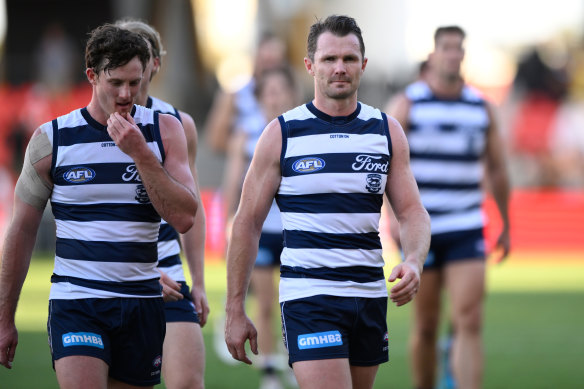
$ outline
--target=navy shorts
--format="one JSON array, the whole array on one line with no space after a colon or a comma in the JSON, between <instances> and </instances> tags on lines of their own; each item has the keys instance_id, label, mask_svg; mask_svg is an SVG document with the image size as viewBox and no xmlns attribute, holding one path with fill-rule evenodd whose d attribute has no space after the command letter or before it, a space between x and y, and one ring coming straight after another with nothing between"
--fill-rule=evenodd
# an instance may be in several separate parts
<instances>
[{"instance_id":1,"label":"navy shorts","mask_svg":"<svg viewBox=\"0 0 584 389\"><path fill-rule=\"evenodd\" d=\"M459 231L432 235L429 253L424 265L424 269L441 269L446 263L468 259L485 259L485 241L482 228L473 230Z\"/></svg>"},{"instance_id":2,"label":"navy shorts","mask_svg":"<svg viewBox=\"0 0 584 389\"><path fill-rule=\"evenodd\" d=\"M180 291L184 298L182 300L171 302L166 302L164 306L166 322L187 322L200 323L189 287L185 282L178 282L182 285Z\"/></svg>"},{"instance_id":3,"label":"navy shorts","mask_svg":"<svg viewBox=\"0 0 584 389\"><path fill-rule=\"evenodd\" d=\"M49 300L49 313L47 326L53 362L66 356L89 356L101 359L109 365L109 376L125 383L138 386L149 386L159 384L162 360L162 350L165 333L164 311L162 298L114 298L100 299L93 298L89 299L67 300Z\"/></svg>"},{"instance_id":4,"label":"navy shorts","mask_svg":"<svg viewBox=\"0 0 584 389\"><path fill-rule=\"evenodd\" d=\"M359 366L374 366L388 361L388 335L386 318L387 310L387 297L378 298L342 297L323 295L318 295L310 297L287 301L280 304L281 310L283 339L289 354L289 364L300 361L348 358L350 365Z\"/></svg>"},{"instance_id":5,"label":"navy shorts","mask_svg":"<svg viewBox=\"0 0 584 389\"><path fill-rule=\"evenodd\" d=\"M280 266L280 258L283 247L283 238L282 233L266 233L262 232L260 238L258 252L256 259L255 266L260 267L273 267Z\"/></svg>"}]
</instances>

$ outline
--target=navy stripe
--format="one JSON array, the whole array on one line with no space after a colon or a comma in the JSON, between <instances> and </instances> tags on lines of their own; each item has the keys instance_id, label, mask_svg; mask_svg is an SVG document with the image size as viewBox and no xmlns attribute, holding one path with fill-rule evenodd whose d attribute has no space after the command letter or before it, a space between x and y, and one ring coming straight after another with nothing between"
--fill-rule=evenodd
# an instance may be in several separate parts
<instances>
[{"instance_id":1,"label":"navy stripe","mask_svg":"<svg viewBox=\"0 0 584 389\"><path fill-rule=\"evenodd\" d=\"M159 260L158 267L162 268L166 268L177 265L182 265L182 263L179 255L175 254L165 258L163 258Z\"/></svg>"},{"instance_id":2,"label":"navy stripe","mask_svg":"<svg viewBox=\"0 0 584 389\"><path fill-rule=\"evenodd\" d=\"M392 143L387 116L385 113L381 112L382 117L384 125L384 132L386 136L388 143L388 150L390 159L391 159L393 151L392 147Z\"/></svg>"},{"instance_id":3,"label":"navy stripe","mask_svg":"<svg viewBox=\"0 0 584 389\"><path fill-rule=\"evenodd\" d=\"M336 125L343 125L349 123L356 118L359 114L361 110L361 104L357 101L357 106L355 110L350 115L346 116L331 116L317 109L314 105L312 101L308 102L305 107L318 118L331 124Z\"/></svg>"},{"instance_id":4,"label":"navy stripe","mask_svg":"<svg viewBox=\"0 0 584 389\"><path fill-rule=\"evenodd\" d=\"M467 154L443 154L439 153L419 152L414 151L410 150L410 158L412 159L436 161L443 161L466 162L478 162L480 159L482 154L468 152Z\"/></svg>"},{"instance_id":5,"label":"navy stripe","mask_svg":"<svg viewBox=\"0 0 584 389\"><path fill-rule=\"evenodd\" d=\"M288 248L299 249L307 248L322 249L360 249L373 250L382 248L378 232L360 233L321 233L308 231L290 230L284 230L284 246Z\"/></svg>"},{"instance_id":6,"label":"navy stripe","mask_svg":"<svg viewBox=\"0 0 584 389\"><path fill-rule=\"evenodd\" d=\"M153 223L160 222L160 217L151 204L143 204L111 203L113 204L104 203L89 205L78 205L54 202L51 202L52 210L55 219L62 220L84 221L88 222L93 221L125 221L146 222Z\"/></svg>"},{"instance_id":7,"label":"navy stripe","mask_svg":"<svg viewBox=\"0 0 584 389\"><path fill-rule=\"evenodd\" d=\"M134 163L122 162L124 163L103 163L68 165L62 165L56 168L54 178L54 185L68 186L84 184L141 184L141 180ZM80 168L89 168L95 173L91 180L81 183L70 182L65 179L66 174L71 170L72 171Z\"/></svg>"},{"instance_id":8,"label":"navy stripe","mask_svg":"<svg viewBox=\"0 0 584 389\"><path fill-rule=\"evenodd\" d=\"M58 127L58 123L57 119L53 119L52 122L53 137L52 142L52 158L50 171L51 175L51 177L54 177L54 173L56 168L57 162L56 164L58 152L59 138L58 139L59 132Z\"/></svg>"},{"instance_id":9,"label":"navy stripe","mask_svg":"<svg viewBox=\"0 0 584 389\"><path fill-rule=\"evenodd\" d=\"M457 202L453 202L452 204L453 208L449 209L446 210L442 208L439 210L434 210L428 207L426 207L426 209L431 217L451 214L470 211L476 210L481 208L481 203L479 202L476 203L466 207L459 208L455 208Z\"/></svg>"},{"instance_id":10,"label":"navy stripe","mask_svg":"<svg viewBox=\"0 0 584 389\"><path fill-rule=\"evenodd\" d=\"M158 278L138 281L126 281L122 282L110 281L92 280L69 276L61 276L54 273L51 277L51 283L67 282L76 285L88 288L102 290L122 294L127 294L145 296L157 296L161 295L161 287Z\"/></svg>"},{"instance_id":11,"label":"navy stripe","mask_svg":"<svg viewBox=\"0 0 584 389\"><path fill-rule=\"evenodd\" d=\"M154 125L149 128L149 134L151 137L151 139L157 142L159 150L161 154L161 160L163 164L165 160L165 151L162 140L160 130L159 118L159 114L158 112L154 112ZM147 141L150 138L146 137Z\"/></svg>"},{"instance_id":12,"label":"navy stripe","mask_svg":"<svg viewBox=\"0 0 584 389\"><path fill-rule=\"evenodd\" d=\"M383 194L347 193L320 193L318 194L296 195L287 195L277 194L276 199L278 205L281 212L314 213L379 213L383 202Z\"/></svg>"},{"instance_id":13,"label":"navy stripe","mask_svg":"<svg viewBox=\"0 0 584 389\"><path fill-rule=\"evenodd\" d=\"M441 98L431 95L431 96L423 98L418 99L414 99L412 102L416 104L433 103L442 103L447 106L454 104L462 103L473 106L478 106L482 107L485 106L485 101L481 99L482 100L467 100L462 96L457 97L452 99ZM448 109L449 107L444 108Z\"/></svg>"},{"instance_id":14,"label":"navy stripe","mask_svg":"<svg viewBox=\"0 0 584 389\"><path fill-rule=\"evenodd\" d=\"M88 241L72 239L57 238L56 243L56 255L62 258L101 262L127 262L150 263L157 262L158 258L157 251L157 242L106 242Z\"/></svg>"},{"instance_id":15,"label":"navy stripe","mask_svg":"<svg viewBox=\"0 0 584 389\"><path fill-rule=\"evenodd\" d=\"M443 123L431 123L431 128L438 129L442 132L447 132L445 133L451 132L458 131L462 128L460 124ZM409 132L415 132L419 131L428 127L428 124L418 123L414 121L408 122L408 128ZM487 127L483 126L476 126L475 124L474 128L479 130L483 133L487 131Z\"/></svg>"},{"instance_id":16,"label":"navy stripe","mask_svg":"<svg viewBox=\"0 0 584 389\"><path fill-rule=\"evenodd\" d=\"M278 118L280 125L281 129L282 141L280 159L280 171L281 175L283 175L284 163L287 146L287 142L289 131L288 124L284 119L282 115L278 116Z\"/></svg>"},{"instance_id":17,"label":"navy stripe","mask_svg":"<svg viewBox=\"0 0 584 389\"><path fill-rule=\"evenodd\" d=\"M363 153L327 153L325 154L314 154L284 158L282 177L287 177L310 174L311 173L351 173L358 172L387 174L389 167L389 154ZM324 167L319 170L307 172L300 172L294 171L295 163L304 160L313 160L318 157L324 161Z\"/></svg>"},{"instance_id":18,"label":"navy stripe","mask_svg":"<svg viewBox=\"0 0 584 389\"><path fill-rule=\"evenodd\" d=\"M418 179L417 182L419 190L426 189L453 190L480 190L480 182L472 183L448 183L428 182L424 182Z\"/></svg>"},{"instance_id":19,"label":"navy stripe","mask_svg":"<svg viewBox=\"0 0 584 389\"><path fill-rule=\"evenodd\" d=\"M350 267L328 268L329 267L311 268L294 267L282 265L280 268L280 274L282 278L304 278L321 279L333 281L351 281L359 283L374 282L385 278L384 277L383 267L354 266Z\"/></svg>"},{"instance_id":20,"label":"navy stripe","mask_svg":"<svg viewBox=\"0 0 584 389\"><path fill-rule=\"evenodd\" d=\"M158 241L170 241L179 239L179 235L177 231L169 224L161 224L159 234Z\"/></svg>"},{"instance_id":21,"label":"navy stripe","mask_svg":"<svg viewBox=\"0 0 584 389\"><path fill-rule=\"evenodd\" d=\"M113 141L104 126L100 126L104 129L95 128L87 124L79 126L62 128L59 130L60 134L59 139L59 146L72 146L76 144L103 142L111 143ZM144 125L139 123L138 125L147 142L153 142L155 139L153 135L153 124Z\"/></svg>"}]
</instances>

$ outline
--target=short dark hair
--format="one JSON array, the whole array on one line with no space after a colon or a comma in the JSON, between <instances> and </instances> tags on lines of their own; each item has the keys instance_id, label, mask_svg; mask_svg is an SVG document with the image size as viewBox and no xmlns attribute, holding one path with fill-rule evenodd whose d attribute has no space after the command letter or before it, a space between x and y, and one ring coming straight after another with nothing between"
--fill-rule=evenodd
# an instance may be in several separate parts
<instances>
[{"instance_id":1,"label":"short dark hair","mask_svg":"<svg viewBox=\"0 0 584 389\"><path fill-rule=\"evenodd\" d=\"M112 24L105 24L91 31L86 47L85 56L86 67L93 69L96 74L114 69L124 65L131 61L134 57L138 57L144 69L150 58L150 50L145 39L138 34L125 29L117 27Z\"/></svg>"},{"instance_id":2,"label":"short dark hair","mask_svg":"<svg viewBox=\"0 0 584 389\"><path fill-rule=\"evenodd\" d=\"M459 34L463 39L467 36L466 35L465 31L460 27L456 25L452 25L448 26L443 26L439 27L435 30L434 37L434 43L436 44L440 36L444 34Z\"/></svg>"},{"instance_id":3,"label":"short dark hair","mask_svg":"<svg viewBox=\"0 0 584 389\"><path fill-rule=\"evenodd\" d=\"M317 41L320 35L325 32L330 32L336 36L343 37L352 33L357 37L359 41L361 54L364 59L365 47L360 27L357 24L354 18L348 16L338 15L331 15L323 21L319 20L310 27L307 43L307 53L309 58L313 61L317 46Z\"/></svg>"}]
</instances>

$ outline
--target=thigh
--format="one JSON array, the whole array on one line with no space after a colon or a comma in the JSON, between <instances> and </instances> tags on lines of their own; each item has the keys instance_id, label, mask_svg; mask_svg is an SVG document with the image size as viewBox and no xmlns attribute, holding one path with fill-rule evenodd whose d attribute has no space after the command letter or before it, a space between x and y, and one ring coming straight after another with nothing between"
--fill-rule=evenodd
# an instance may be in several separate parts
<instances>
[{"instance_id":1,"label":"thigh","mask_svg":"<svg viewBox=\"0 0 584 389\"><path fill-rule=\"evenodd\" d=\"M340 359L313 360L309 361L302 361L296 362L292 365L299 387L303 389L352 389L351 371L348 360L340 358Z\"/></svg>"},{"instance_id":2,"label":"thigh","mask_svg":"<svg viewBox=\"0 0 584 389\"><path fill-rule=\"evenodd\" d=\"M161 298L122 298L122 325L111 334L112 350L112 363L110 367L110 377L128 384L140 386L147 386L160 384L163 344L166 328L164 313L164 304Z\"/></svg>"},{"instance_id":3,"label":"thigh","mask_svg":"<svg viewBox=\"0 0 584 389\"><path fill-rule=\"evenodd\" d=\"M424 270L421 276L420 288L414 299L414 316L416 320L415 324L417 328L429 330L437 328L440 317L441 305L441 291L443 283L443 274L441 269Z\"/></svg>"},{"instance_id":4,"label":"thigh","mask_svg":"<svg viewBox=\"0 0 584 389\"><path fill-rule=\"evenodd\" d=\"M178 388L182 387L197 388L202 388L204 384L205 356L205 348L201 329L198 324L190 322L172 322L166 324L166 335L164 340L163 359L163 375L167 388Z\"/></svg>"},{"instance_id":5,"label":"thigh","mask_svg":"<svg viewBox=\"0 0 584 389\"><path fill-rule=\"evenodd\" d=\"M54 362L55 370L60 389L75 389L79 388L96 389L106 389L108 386L108 365L101 359L93 357L80 355L81 356L68 356L60 358Z\"/></svg>"},{"instance_id":6,"label":"thigh","mask_svg":"<svg viewBox=\"0 0 584 389\"><path fill-rule=\"evenodd\" d=\"M467 261L457 261L448 265L445 270L445 281L451 304L451 309L454 320L463 315L467 315L470 313L480 314L485 292L485 261L479 260L469 260Z\"/></svg>"},{"instance_id":7,"label":"thigh","mask_svg":"<svg viewBox=\"0 0 584 389\"><path fill-rule=\"evenodd\" d=\"M378 369L379 365L374 366L351 366L352 389L372 389Z\"/></svg>"}]
</instances>

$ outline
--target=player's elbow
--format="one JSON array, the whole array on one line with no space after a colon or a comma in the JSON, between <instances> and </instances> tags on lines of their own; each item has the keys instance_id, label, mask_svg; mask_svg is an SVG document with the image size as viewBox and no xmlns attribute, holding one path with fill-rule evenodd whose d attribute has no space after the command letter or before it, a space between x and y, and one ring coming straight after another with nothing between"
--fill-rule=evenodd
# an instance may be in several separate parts
<instances>
[{"instance_id":1,"label":"player's elbow","mask_svg":"<svg viewBox=\"0 0 584 389\"><path fill-rule=\"evenodd\" d=\"M195 217L199 206L199 202L197 200L193 200L187 207L185 207L184 211L180 213L175 215L174 219L171 224L179 233L183 234L189 231L195 223Z\"/></svg>"}]
</instances>

